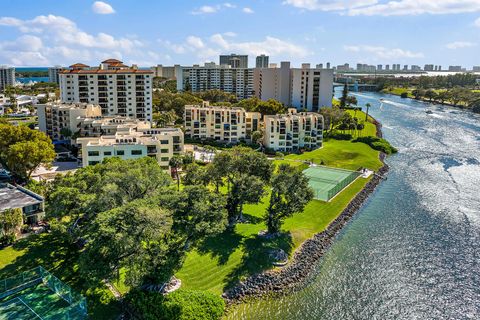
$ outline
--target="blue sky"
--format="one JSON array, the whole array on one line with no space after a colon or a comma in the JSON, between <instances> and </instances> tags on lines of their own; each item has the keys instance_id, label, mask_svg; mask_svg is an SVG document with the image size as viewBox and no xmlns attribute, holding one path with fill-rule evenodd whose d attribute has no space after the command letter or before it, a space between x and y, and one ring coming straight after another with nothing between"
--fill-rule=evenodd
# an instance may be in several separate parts
<instances>
[{"instance_id":1,"label":"blue sky","mask_svg":"<svg viewBox=\"0 0 480 320\"><path fill-rule=\"evenodd\" d=\"M295 66L305 61L313 64L330 62L334 65L347 63L389 64L393 63L422 65L426 63L467 66L480 65L480 0L265 0L247 1L115 0L102 1L76 0L2 0L0 14L0 64L28 66L68 65L79 62L95 65L101 60L110 57L118 58L129 64L135 63L141 66L202 63L206 61L218 61L218 54L232 52L251 55L250 64L254 64L254 56L261 53L270 55L270 62L291 61Z\"/></svg>"}]
</instances>

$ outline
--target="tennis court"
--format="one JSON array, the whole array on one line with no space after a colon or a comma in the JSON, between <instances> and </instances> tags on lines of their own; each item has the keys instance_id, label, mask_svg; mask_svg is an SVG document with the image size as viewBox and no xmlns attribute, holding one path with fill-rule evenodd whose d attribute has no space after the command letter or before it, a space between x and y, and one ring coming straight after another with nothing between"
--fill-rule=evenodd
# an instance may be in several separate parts
<instances>
[{"instance_id":1,"label":"tennis court","mask_svg":"<svg viewBox=\"0 0 480 320\"><path fill-rule=\"evenodd\" d=\"M73 292L67 285L63 283L43 268L39 267L7 279L0 280L0 287L4 286L0 292L0 320L27 319L62 320L75 320L86 319L87 315L86 304L85 298Z\"/></svg>"},{"instance_id":2,"label":"tennis court","mask_svg":"<svg viewBox=\"0 0 480 320\"><path fill-rule=\"evenodd\" d=\"M342 169L333 168L321 166L312 166L302 172L309 178L309 185L314 191L314 198L323 201L328 201L340 192L360 175L360 173L353 171Z\"/></svg>"}]
</instances>

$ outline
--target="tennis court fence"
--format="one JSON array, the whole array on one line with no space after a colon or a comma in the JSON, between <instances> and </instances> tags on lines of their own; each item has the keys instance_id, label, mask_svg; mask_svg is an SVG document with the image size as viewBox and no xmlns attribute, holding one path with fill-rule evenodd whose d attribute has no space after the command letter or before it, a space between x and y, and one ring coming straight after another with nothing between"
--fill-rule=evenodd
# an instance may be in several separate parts
<instances>
[{"instance_id":1,"label":"tennis court fence","mask_svg":"<svg viewBox=\"0 0 480 320\"><path fill-rule=\"evenodd\" d=\"M21 273L12 277L0 280L0 300L22 291L30 287L42 284L49 288L53 292L55 293L69 304L69 306L65 311L66 313L77 316L87 315L87 303L85 298L71 289L71 288L41 266Z\"/></svg>"}]
</instances>

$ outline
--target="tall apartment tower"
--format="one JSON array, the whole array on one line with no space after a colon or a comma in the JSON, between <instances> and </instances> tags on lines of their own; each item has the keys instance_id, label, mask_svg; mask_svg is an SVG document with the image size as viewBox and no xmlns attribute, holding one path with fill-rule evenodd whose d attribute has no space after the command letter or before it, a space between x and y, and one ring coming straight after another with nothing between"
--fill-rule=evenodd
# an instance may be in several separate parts
<instances>
[{"instance_id":1,"label":"tall apartment tower","mask_svg":"<svg viewBox=\"0 0 480 320\"><path fill-rule=\"evenodd\" d=\"M135 66L129 67L125 65L121 61L114 59L109 59L102 62L99 67L90 67L86 65L78 63L71 66L66 70L60 73L60 90L62 103L82 103L97 104L101 106L103 116L118 115L131 118L135 118L144 121L152 121L152 88L153 72L150 70L140 70Z\"/></svg>"},{"instance_id":2,"label":"tall apartment tower","mask_svg":"<svg viewBox=\"0 0 480 320\"><path fill-rule=\"evenodd\" d=\"M233 54L233 53L229 55L220 55L219 62L220 65L228 65L232 68L248 68L248 55L241 55Z\"/></svg>"},{"instance_id":3,"label":"tall apartment tower","mask_svg":"<svg viewBox=\"0 0 480 320\"><path fill-rule=\"evenodd\" d=\"M291 68L291 94L290 105L294 107L298 110L318 111L322 107L332 107L333 85L333 69L318 69L312 68L308 65L302 65L302 68Z\"/></svg>"},{"instance_id":4,"label":"tall apartment tower","mask_svg":"<svg viewBox=\"0 0 480 320\"><path fill-rule=\"evenodd\" d=\"M256 57L256 68L268 68L269 66L269 57L263 54L261 55Z\"/></svg>"},{"instance_id":5,"label":"tall apartment tower","mask_svg":"<svg viewBox=\"0 0 480 320\"><path fill-rule=\"evenodd\" d=\"M14 67L0 66L0 91L2 91L8 86L13 86L15 83L15 69Z\"/></svg>"},{"instance_id":6,"label":"tall apartment tower","mask_svg":"<svg viewBox=\"0 0 480 320\"><path fill-rule=\"evenodd\" d=\"M230 93L235 94L238 99L243 99L252 97L254 93L253 88L253 78L254 68L233 68L228 65L217 65L214 63L207 63L203 66L196 65L189 67L175 66L175 74L177 81L177 91L183 91L200 92L213 89L221 90Z\"/></svg>"},{"instance_id":7,"label":"tall apartment tower","mask_svg":"<svg viewBox=\"0 0 480 320\"><path fill-rule=\"evenodd\" d=\"M290 105L291 87L291 75L290 62L280 62L280 68L258 68L254 70L254 87L253 87L256 97L262 100L274 99L286 105Z\"/></svg>"},{"instance_id":8,"label":"tall apartment tower","mask_svg":"<svg viewBox=\"0 0 480 320\"><path fill-rule=\"evenodd\" d=\"M66 70L67 70L67 68L59 66L56 66L48 68L49 82L58 84L60 83L60 79L59 74L60 73Z\"/></svg>"}]
</instances>

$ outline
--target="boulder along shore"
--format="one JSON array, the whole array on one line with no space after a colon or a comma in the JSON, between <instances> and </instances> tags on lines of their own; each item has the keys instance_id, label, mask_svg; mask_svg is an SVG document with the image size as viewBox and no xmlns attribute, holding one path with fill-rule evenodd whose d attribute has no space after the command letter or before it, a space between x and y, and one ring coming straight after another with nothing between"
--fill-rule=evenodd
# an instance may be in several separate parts
<instances>
[{"instance_id":1,"label":"boulder along shore","mask_svg":"<svg viewBox=\"0 0 480 320\"><path fill-rule=\"evenodd\" d=\"M238 303L248 299L271 294L278 294L295 289L300 288L304 285L304 281L314 269L317 262L329 248L340 231L362 206L368 198L375 190L389 170L388 164L385 164L374 174L372 178L364 187L349 203L339 216L323 231L314 235L311 239L306 240L294 254L291 262L286 265L282 270L269 270L262 273L251 276L234 287L228 290L222 295L228 304ZM374 123L377 128L377 136L382 138L381 123L374 119ZM385 154L380 152L380 160L384 162Z\"/></svg>"}]
</instances>

